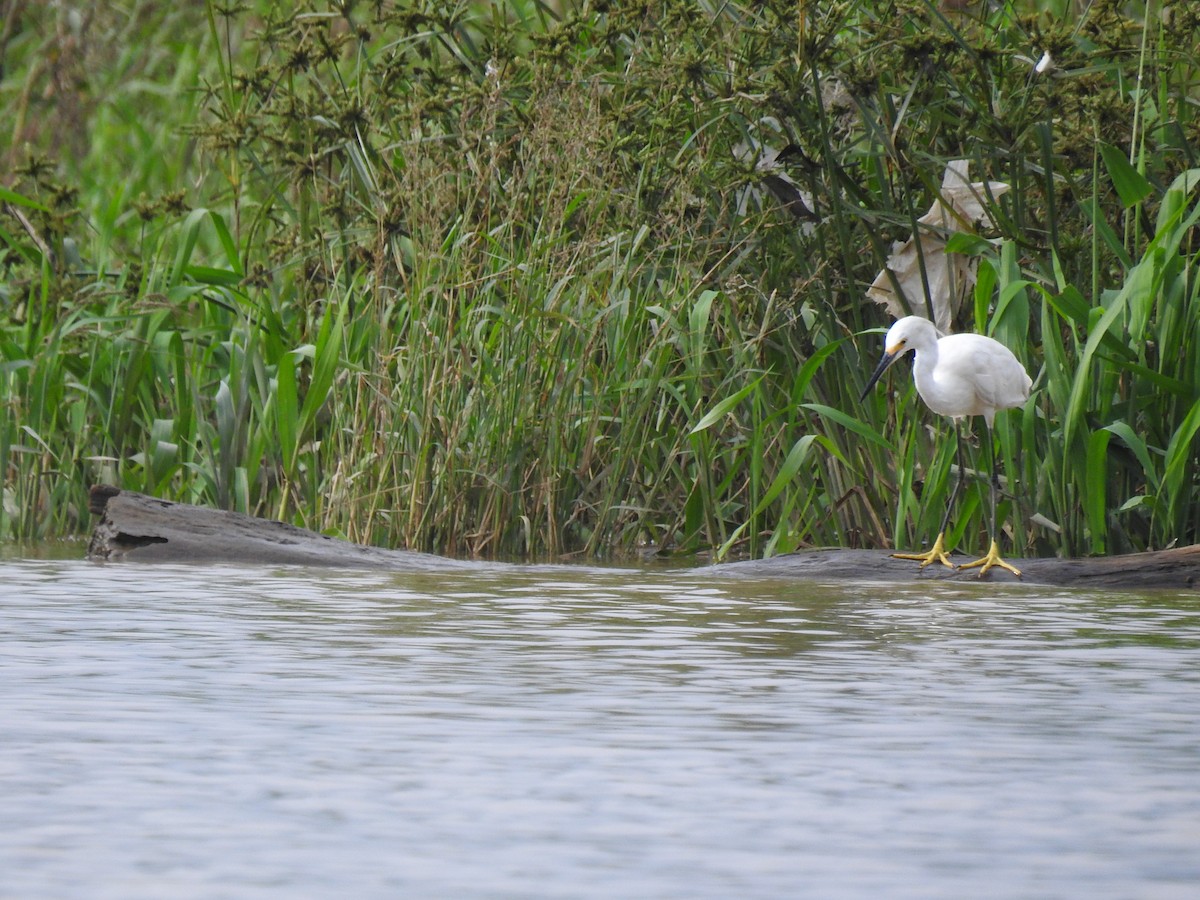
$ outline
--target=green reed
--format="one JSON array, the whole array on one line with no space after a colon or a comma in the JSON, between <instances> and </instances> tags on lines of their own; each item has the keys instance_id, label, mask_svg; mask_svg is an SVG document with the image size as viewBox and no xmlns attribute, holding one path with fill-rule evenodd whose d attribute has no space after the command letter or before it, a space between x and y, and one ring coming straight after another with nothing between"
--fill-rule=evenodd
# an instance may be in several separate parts
<instances>
[{"instance_id":1,"label":"green reed","mask_svg":"<svg viewBox=\"0 0 1200 900\"><path fill-rule=\"evenodd\" d=\"M979 281L956 326L989 332L1017 352L1037 381L1026 408L999 416L995 442L1008 480L1002 515L1018 552L1105 552L1196 540L1200 500L1191 481L1197 424L1196 193L1186 172L1195 166L1196 21L1175 9L1170 28L1144 27L1113 2L1052 16L1021 2L959 16L931 2L796 4L664 4L652 26L632 3L556 11L541 2L379 10L344 5L263 3L244 10L214 3L195 11L151 4L137 21L101 13L78 45L86 60L57 102L39 108L37 86L57 41L53 10L29 10L0 95L17 127L1 149L11 164L0 231L7 271L0 328L0 465L5 473L0 535L27 540L85 530L86 486L101 480L163 496L267 515L365 542L488 555L670 551L763 555L814 545L915 546L937 532L955 476L952 431L922 407L902 366L863 404L857 397L879 351L885 316L862 296L890 250L931 203L947 159L971 158L973 174L1014 186L993 211L999 231L955 246L979 258ZM733 147L749 138L788 149L783 168L811 197L819 225L798 220L762 189L761 176ZM970 477L950 526L953 543L980 550L987 524L987 478ZM138 57L110 41L133 30L152 52ZM51 136L91 135L50 158ZM988 454L974 447L969 469L984 470ZM1033 68L1048 49L1054 71Z\"/></svg>"}]
</instances>

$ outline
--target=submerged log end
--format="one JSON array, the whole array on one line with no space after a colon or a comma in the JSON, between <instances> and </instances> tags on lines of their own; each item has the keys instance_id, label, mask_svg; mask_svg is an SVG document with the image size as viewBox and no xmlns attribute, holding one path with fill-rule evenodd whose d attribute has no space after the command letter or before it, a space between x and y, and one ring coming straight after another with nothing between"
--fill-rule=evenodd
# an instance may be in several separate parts
<instances>
[{"instance_id":1,"label":"submerged log end","mask_svg":"<svg viewBox=\"0 0 1200 900\"><path fill-rule=\"evenodd\" d=\"M1107 588L1160 588L1194 590L1200 587L1200 544L1185 547L1113 556L1069 559L1051 558L1029 558L1009 559L1022 573L1020 578L997 566L980 578L977 570L950 569L936 564L922 569L913 561L893 558L888 551L829 549L806 550L783 556L713 566L709 571L742 577L781 576L819 580L887 581L892 582L917 581L1011 583Z\"/></svg>"}]
</instances>

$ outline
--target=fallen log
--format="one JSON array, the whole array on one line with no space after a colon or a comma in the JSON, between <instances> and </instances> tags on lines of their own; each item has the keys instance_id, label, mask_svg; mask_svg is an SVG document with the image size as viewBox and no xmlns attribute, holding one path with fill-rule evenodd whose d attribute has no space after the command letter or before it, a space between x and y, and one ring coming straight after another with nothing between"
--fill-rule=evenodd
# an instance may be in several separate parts
<instances>
[{"instance_id":1,"label":"fallen log","mask_svg":"<svg viewBox=\"0 0 1200 900\"><path fill-rule=\"evenodd\" d=\"M106 485L96 485L90 490L89 511L99 518L90 540L87 555L90 560L113 561L212 563L217 562L262 565L301 565L350 568L378 568L402 571L425 571L471 569L478 564L415 551L382 549L355 544L283 523L242 514L158 499Z\"/></svg>"},{"instance_id":2,"label":"fallen log","mask_svg":"<svg viewBox=\"0 0 1200 900\"><path fill-rule=\"evenodd\" d=\"M413 551L368 547L311 532L285 523L160 499L100 484L91 489L90 510L98 519L87 552L92 560L202 563L287 564L350 568L378 568L399 571L466 571L492 565ZM921 570L913 561L893 559L887 551L829 549L804 551L783 556L698 567L687 573L708 577L753 578L784 578L797 580L894 582L979 580L975 570L961 571L933 565ZM1072 559L1034 558L1013 560L1022 571L1022 584L1084 587L1196 589L1200 584L1200 544L1186 547L1109 557ZM985 574L984 581L1015 582L1017 577L998 567Z\"/></svg>"},{"instance_id":3,"label":"fallen log","mask_svg":"<svg viewBox=\"0 0 1200 900\"><path fill-rule=\"evenodd\" d=\"M970 582L979 581L1079 587L1145 589L1196 589L1200 584L1200 544L1185 547L1113 556L1069 559L1053 558L1007 558L1021 570L1020 578L998 567L979 577L976 570L950 569L937 564L921 569L916 562L893 558L888 551L828 549L810 550L762 560L740 561L709 567L708 572L728 577L785 577L799 580L896 582L913 581Z\"/></svg>"}]
</instances>

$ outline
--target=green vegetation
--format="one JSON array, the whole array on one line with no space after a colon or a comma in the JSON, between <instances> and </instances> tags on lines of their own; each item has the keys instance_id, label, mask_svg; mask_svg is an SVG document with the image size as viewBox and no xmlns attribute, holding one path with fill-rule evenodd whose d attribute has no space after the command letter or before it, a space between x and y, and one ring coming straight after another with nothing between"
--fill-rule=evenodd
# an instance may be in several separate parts
<instances>
[{"instance_id":1,"label":"green vegetation","mask_svg":"<svg viewBox=\"0 0 1200 900\"><path fill-rule=\"evenodd\" d=\"M915 546L935 534L952 481L953 440L917 399L903 366L864 404L857 396L878 355L886 316L863 292L936 195L947 160L969 158L974 176L1013 185L995 205L996 232L951 243L979 260L979 279L958 326L988 331L1016 351L1036 378L1032 401L998 423L999 444L1017 501L1003 504L1016 554L1109 552L1200 540L1200 485L1194 477L1200 417L1200 159L1200 13L1187 4L1088 2L970 4L964 13L930 0L607 3L210 2L207 7L136 0L131 5L14 3L3 30L0 336L0 538L27 541L85 530L86 488L99 480L165 497L267 515L364 542L464 554L626 553L643 546L765 555L811 545ZM779 165L810 198L818 223L797 216L764 189L752 142L784 149ZM987 507L983 482L962 493L951 544L983 550Z\"/></svg>"}]
</instances>

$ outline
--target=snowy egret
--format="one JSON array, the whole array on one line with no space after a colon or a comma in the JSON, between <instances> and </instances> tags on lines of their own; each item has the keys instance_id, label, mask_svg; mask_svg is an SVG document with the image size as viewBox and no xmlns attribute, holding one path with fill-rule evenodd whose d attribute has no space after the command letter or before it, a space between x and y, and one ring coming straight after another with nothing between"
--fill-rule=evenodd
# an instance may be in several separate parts
<instances>
[{"instance_id":1,"label":"snowy egret","mask_svg":"<svg viewBox=\"0 0 1200 900\"><path fill-rule=\"evenodd\" d=\"M886 334L884 354L859 399L864 399L888 367L910 351L915 351L913 374L918 394L932 411L952 418L954 422L959 473L941 529L933 546L924 554L894 554L900 558L920 560L922 568L936 560L953 569L944 548L944 536L950 513L964 476L960 422L965 416L982 415L986 424L986 436L992 458L990 547L987 554L978 560L964 564L962 568L980 567L980 577L996 565L1020 575L1019 570L1001 558L997 540L996 513L999 478L995 450L992 444L992 430L996 411L1020 407L1028 398L1032 385L1030 377L1012 352L996 340L979 334L965 333L941 336L929 320L916 316L907 316L896 321Z\"/></svg>"}]
</instances>

